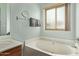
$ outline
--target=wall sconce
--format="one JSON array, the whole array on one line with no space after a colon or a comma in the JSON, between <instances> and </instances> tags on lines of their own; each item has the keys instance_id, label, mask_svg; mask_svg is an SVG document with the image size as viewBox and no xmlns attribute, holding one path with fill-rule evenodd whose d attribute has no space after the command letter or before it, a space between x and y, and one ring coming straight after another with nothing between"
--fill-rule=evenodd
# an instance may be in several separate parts
<instances>
[{"instance_id":1,"label":"wall sconce","mask_svg":"<svg viewBox=\"0 0 79 59\"><path fill-rule=\"evenodd\" d=\"M21 12L21 16L23 17L16 16L16 20L24 20L29 19L29 13L25 10Z\"/></svg>"}]
</instances>

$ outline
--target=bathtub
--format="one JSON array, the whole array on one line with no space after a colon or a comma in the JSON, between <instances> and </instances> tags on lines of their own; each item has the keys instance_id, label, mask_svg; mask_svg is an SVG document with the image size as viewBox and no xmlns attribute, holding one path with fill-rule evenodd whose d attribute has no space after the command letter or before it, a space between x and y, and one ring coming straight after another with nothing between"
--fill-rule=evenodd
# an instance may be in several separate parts
<instances>
[{"instance_id":1,"label":"bathtub","mask_svg":"<svg viewBox=\"0 0 79 59\"><path fill-rule=\"evenodd\" d=\"M40 51L49 55L75 55L76 51L76 47L75 49L73 46L66 44L63 43L58 41L45 39L46 38L40 38L42 39L36 38L38 39L29 39L25 41L25 46L27 46L33 49Z\"/></svg>"}]
</instances>

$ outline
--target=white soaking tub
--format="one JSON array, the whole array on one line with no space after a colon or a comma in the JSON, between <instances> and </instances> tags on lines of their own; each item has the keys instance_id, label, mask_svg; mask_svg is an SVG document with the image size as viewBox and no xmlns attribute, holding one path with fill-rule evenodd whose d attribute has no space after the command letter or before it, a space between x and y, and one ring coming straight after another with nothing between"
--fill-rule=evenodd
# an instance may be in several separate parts
<instances>
[{"instance_id":1,"label":"white soaking tub","mask_svg":"<svg viewBox=\"0 0 79 59\"><path fill-rule=\"evenodd\" d=\"M25 46L27 46L33 49L40 51L49 55L75 55L76 51L76 48L73 47L69 45L53 40L43 39L29 39L25 41Z\"/></svg>"}]
</instances>

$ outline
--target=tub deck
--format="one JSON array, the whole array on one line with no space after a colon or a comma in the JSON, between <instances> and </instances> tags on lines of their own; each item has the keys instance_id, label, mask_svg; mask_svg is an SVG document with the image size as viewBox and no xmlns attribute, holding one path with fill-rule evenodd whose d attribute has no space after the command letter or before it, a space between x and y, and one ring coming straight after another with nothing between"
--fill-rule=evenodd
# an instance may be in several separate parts
<instances>
[{"instance_id":1,"label":"tub deck","mask_svg":"<svg viewBox=\"0 0 79 59\"><path fill-rule=\"evenodd\" d=\"M67 56L64 54L65 55L61 54L57 54L56 52L56 54L52 52L41 49L37 47L37 44L41 44L44 42L41 41L40 40L42 39L30 39L25 41L25 46L30 48L41 52L47 54L51 56L56 56L58 55L63 56ZM72 48L73 53L71 54L67 54L70 55L75 55L75 50L74 49L76 48L70 47L71 50ZM39 43L38 43L39 41L41 42ZM48 41L50 41L49 39ZM69 47L69 46L68 45L68 47ZM49 48L48 47L48 49L49 49Z\"/></svg>"}]
</instances>

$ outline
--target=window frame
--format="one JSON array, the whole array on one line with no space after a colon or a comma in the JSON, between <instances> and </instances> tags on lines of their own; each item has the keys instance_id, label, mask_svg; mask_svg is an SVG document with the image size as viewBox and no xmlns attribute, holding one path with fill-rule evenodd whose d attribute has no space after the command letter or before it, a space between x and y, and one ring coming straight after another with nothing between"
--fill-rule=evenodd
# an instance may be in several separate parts
<instances>
[{"instance_id":1,"label":"window frame","mask_svg":"<svg viewBox=\"0 0 79 59\"><path fill-rule=\"evenodd\" d=\"M65 4L57 5L56 5L52 7L50 7L45 9L45 30L50 30L63 31L68 31L69 29L68 24L67 26L68 22L68 4L66 2ZM55 29L46 28L47 22L47 10L54 9L54 7L56 11L55 12L55 24L56 22L55 27L57 26L57 13L56 15L57 11L57 7L58 8L63 6L65 6L65 20L64 18L65 22L64 26L65 24L65 29L59 29L55 28Z\"/></svg>"}]
</instances>

